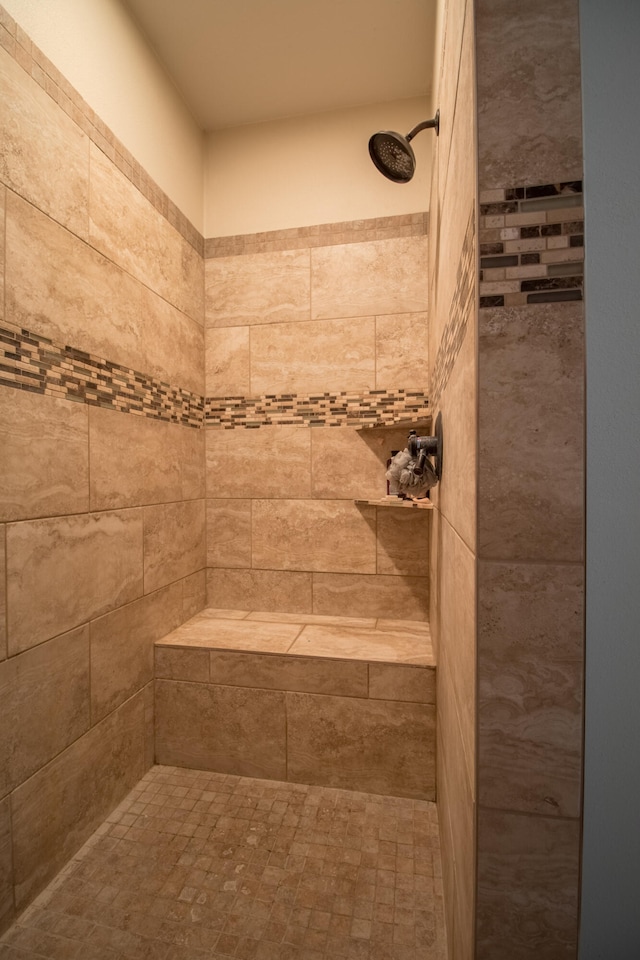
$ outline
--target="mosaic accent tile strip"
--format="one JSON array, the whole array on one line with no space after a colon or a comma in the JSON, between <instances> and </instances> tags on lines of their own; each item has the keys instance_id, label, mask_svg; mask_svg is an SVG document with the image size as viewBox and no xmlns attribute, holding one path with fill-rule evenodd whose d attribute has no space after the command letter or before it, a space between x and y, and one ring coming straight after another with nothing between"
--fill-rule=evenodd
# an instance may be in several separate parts
<instances>
[{"instance_id":1,"label":"mosaic accent tile strip","mask_svg":"<svg viewBox=\"0 0 640 960\"><path fill-rule=\"evenodd\" d=\"M428 212L333 223L250 234L206 239L204 247L205 259L265 252L334 245L375 240L392 239L408 236L422 236L428 232Z\"/></svg>"},{"instance_id":2,"label":"mosaic accent tile strip","mask_svg":"<svg viewBox=\"0 0 640 960\"><path fill-rule=\"evenodd\" d=\"M433 371L432 404L437 405L451 373L466 333L475 293L475 274L476 270L475 253L475 212L473 209L468 221L457 270L456 285L450 309L450 315L442 335Z\"/></svg>"},{"instance_id":3,"label":"mosaic accent tile strip","mask_svg":"<svg viewBox=\"0 0 640 960\"><path fill-rule=\"evenodd\" d=\"M204 251L204 240L201 234L171 200L151 178L140 164L96 114L75 89L0 4L0 44L82 130L196 251L202 256Z\"/></svg>"},{"instance_id":4,"label":"mosaic accent tile strip","mask_svg":"<svg viewBox=\"0 0 640 960\"><path fill-rule=\"evenodd\" d=\"M204 403L202 396L177 388L137 371L37 335L27 330L14 330L0 326L0 385L7 387L113 409L123 412L198 428L202 426Z\"/></svg>"},{"instance_id":5,"label":"mosaic accent tile strip","mask_svg":"<svg viewBox=\"0 0 640 960\"><path fill-rule=\"evenodd\" d=\"M480 251L480 307L520 306L528 304L582 299L584 252L584 222L582 180L562 183L494 189L481 192L479 233Z\"/></svg>"},{"instance_id":6,"label":"mosaic accent tile strip","mask_svg":"<svg viewBox=\"0 0 640 960\"><path fill-rule=\"evenodd\" d=\"M257 397L212 397L205 400L205 425L231 429L239 427L254 428L271 425L344 426L390 425L396 422L426 417L430 415L429 402L425 392L399 389L395 391L387 390L329 393L309 395L290 394L268 395Z\"/></svg>"}]
</instances>

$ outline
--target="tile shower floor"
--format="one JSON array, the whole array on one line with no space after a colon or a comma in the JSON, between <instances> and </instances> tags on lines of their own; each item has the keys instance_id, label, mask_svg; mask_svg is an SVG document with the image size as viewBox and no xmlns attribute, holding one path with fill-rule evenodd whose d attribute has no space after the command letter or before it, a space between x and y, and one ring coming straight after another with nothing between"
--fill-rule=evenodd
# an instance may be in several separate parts
<instances>
[{"instance_id":1,"label":"tile shower floor","mask_svg":"<svg viewBox=\"0 0 640 960\"><path fill-rule=\"evenodd\" d=\"M153 767L82 849L0 941L1 960L125 960L214 960L232 957L250 960L320 960L327 957L373 960L445 960L445 947L437 813L434 803L327 788L277 782L162 766Z\"/></svg>"}]
</instances>

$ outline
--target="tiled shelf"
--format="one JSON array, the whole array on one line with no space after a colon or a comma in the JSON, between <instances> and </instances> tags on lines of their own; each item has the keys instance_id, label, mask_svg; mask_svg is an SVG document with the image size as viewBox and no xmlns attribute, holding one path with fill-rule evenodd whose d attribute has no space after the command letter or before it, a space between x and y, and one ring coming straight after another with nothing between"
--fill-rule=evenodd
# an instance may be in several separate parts
<instances>
[{"instance_id":1,"label":"tiled shelf","mask_svg":"<svg viewBox=\"0 0 640 960\"><path fill-rule=\"evenodd\" d=\"M357 431L372 429L385 429L390 430L405 426L418 431L424 428L429 428L432 422L432 418L430 414L427 416L414 419L400 419L390 423L377 421L363 422L356 427Z\"/></svg>"},{"instance_id":2,"label":"tiled shelf","mask_svg":"<svg viewBox=\"0 0 640 960\"><path fill-rule=\"evenodd\" d=\"M372 505L378 507L382 507L395 509L399 508L408 509L425 509L429 510L433 509L433 505L431 501L427 500L413 501L415 500L405 500L398 498L382 498L377 500L371 499L357 499L354 501L356 505Z\"/></svg>"}]
</instances>

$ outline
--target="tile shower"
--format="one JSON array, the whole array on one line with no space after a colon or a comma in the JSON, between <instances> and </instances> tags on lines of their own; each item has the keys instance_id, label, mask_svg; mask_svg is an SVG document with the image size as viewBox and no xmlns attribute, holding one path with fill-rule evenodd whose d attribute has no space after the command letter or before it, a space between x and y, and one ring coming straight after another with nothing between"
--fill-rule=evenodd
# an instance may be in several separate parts
<instances>
[{"instance_id":1,"label":"tile shower","mask_svg":"<svg viewBox=\"0 0 640 960\"><path fill-rule=\"evenodd\" d=\"M430 624L437 662L437 784L449 955L455 959L515 957L574 957L579 859L582 631L582 449L581 158L576 4L560 0L549 19L506 8L507 0L447 3L439 105L444 122L436 148L431 213L204 241L16 24L2 11L0 62L1 139L0 242L2 293L0 376L1 484L0 601L0 929L6 928L106 819L97 847L122 838L128 812L118 806L130 790L150 790L154 754L154 644L206 607L321 616L386 618ZM423 419L429 409L444 414L447 465L431 511L417 516L352 503L384 493L384 461L407 431L357 429L369 420ZM243 785L227 773L195 785L168 766L154 785L157 793L195 790L242 797ZM562 95L550 101L539 91L532 66L540 52ZM494 26L511 16L530 39L530 55ZM508 94L515 62L524 73L518 118ZM396 957L383 942L370 942L353 956ZM307 790L281 786L296 817ZM540 874L541 858L557 862L553 889ZM385 915L361 906L359 933ZM228 939L229 955L249 956L247 945ZM425 805L416 836L417 850L431 815ZM524 940L514 915L526 915L532 931ZM325 802L337 810L342 798L319 786ZM261 781L255 789L275 803L273 789ZM522 465L537 462L532 489ZM505 693L507 679L531 696Z\"/></svg>"}]
</instances>

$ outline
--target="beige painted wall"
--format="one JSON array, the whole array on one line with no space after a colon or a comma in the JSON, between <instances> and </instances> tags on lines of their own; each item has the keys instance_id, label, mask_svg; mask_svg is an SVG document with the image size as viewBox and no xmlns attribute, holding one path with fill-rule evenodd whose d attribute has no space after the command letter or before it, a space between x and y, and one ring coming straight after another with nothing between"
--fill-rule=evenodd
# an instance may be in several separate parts
<instances>
[{"instance_id":1,"label":"beige painted wall","mask_svg":"<svg viewBox=\"0 0 640 960\"><path fill-rule=\"evenodd\" d=\"M175 88L119 0L3 0L4 7L76 89L195 227L202 230L203 135Z\"/></svg>"},{"instance_id":2,"label":"beige painted wall","mask_svg":"<svg viewBox=\"0 0 640 960\"><path fill-rule=\"evenodd\" d=\"M405 134L420 121L431 116L431 106L426 98L416 98L218 131L207 135L205 165L205 237L216 237L418 212L427 210L434 133L428 130L420 133L412 142L417 161L416 175L409 184L395 184L383 177L372 164L368 151L368 138L379 129L390 129Z\"/></svg>"}]
</instances>

